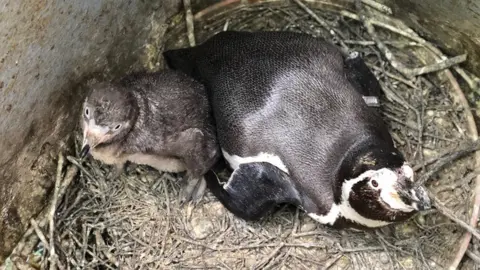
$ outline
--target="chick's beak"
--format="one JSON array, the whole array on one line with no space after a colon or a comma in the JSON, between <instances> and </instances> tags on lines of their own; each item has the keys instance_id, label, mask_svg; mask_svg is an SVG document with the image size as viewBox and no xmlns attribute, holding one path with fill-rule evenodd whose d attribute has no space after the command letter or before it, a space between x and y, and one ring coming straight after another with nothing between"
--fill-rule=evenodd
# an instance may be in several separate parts
<instances>
[{"instance_id":1,"label":"chick's beak","mask_svg":"<svg viewBox=\"0 0 480 270\"><path fill-rule=\"evenodd\" d=\"M107 130L102 129L97 127L90 127L87 123L84 128L84 132L83 139L82 148L80 152L80 158L82 159L86 157L92 148L93 148L104 141L106 136Z\"/></svg>"},{"instance_id":2,"label":"chick's beak","mask_svg":"<svg viewBox=\"0 0 480 270\"><path fill-rule=\"evenodd\" d=\"M83 139L82 148L80 152L80 157L81 159L85 158L88 154L90 150L90 145L89 141L93 141L89 138L91 137L90 134L88 126L86 126L84 132Z\"/></svg>"},{"instance_id":3,"label":"chick's beak","mask_svg":"<svg viewBox=\"0 0 480 270\"><path fill-rule=\"evenodd\" d=\"M87 156L90 150L90 146L91 145L87 144L84 143L81 150L80 154L80 158L83 159Z\"/></svg>"}]
</instances>

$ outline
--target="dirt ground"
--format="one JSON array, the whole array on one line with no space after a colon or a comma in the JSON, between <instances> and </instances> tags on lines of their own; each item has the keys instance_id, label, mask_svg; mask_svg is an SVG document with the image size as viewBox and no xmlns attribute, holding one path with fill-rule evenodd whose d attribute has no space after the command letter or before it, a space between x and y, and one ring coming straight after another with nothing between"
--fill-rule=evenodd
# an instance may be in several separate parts
<instances>
[{"instance_id":1,"label":"dirt ground","mask_svg":"<svg viewBox=\"0 0 480 270\"><path fill-rule=\"evenodd\" d=\"M284 207L271 216L259 222L246 222L229 214L209 192L198 205L178 206L179 176L154 171L146 167L131 165L119 181L106 181L109 168L93 160L83 162L71 156L68 162L80 170L80 176L67 191L57 210L55 233L59 264L69 269L394 269L446 269L455 257L464 229L436 210L423 213L404 223L369 232L331 229L317 223L293 207ZM408 78L391 66L355 14L334 5L305 8L293 1L271 1L267 3L255 4L195 15L195 33L197 44L221 30L282 30L299 31L332 39L340 46L361 52L384 88L385 95L382 99L382 110L396 144L415 167L418 180L428 173L427 186L438 201L459 219L466 221L470 219L476 175L474 155L448 160L469 142L468 136L471 112L459 106L451 78L441 71ZM408 67L422 66L434 61L431 52L417 42L382 27L375 27L376 32L394 54L397 61ZM165 49L189 46L183 13L173 18L166 35ZM474 262L478 249L478 240L474 238L460 269L480 269ZM33 261L46 256L45 245L40 242L32 256ZM468 87L459 79L461 87Z\"/></svg>"}]
</instances>

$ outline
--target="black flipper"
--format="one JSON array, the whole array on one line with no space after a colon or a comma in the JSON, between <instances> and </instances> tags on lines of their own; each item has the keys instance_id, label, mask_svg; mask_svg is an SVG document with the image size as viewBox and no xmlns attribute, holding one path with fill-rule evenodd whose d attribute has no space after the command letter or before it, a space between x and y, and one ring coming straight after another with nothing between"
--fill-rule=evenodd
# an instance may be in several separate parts
<instances>
[{"instance_id":1,"label":"black flipper","mask_svg":"<svg viewBox=\"0 0 480 270\"><path fill-rule=\"evenodd\" d=\"M288 175L276 167L269 163L250 163L246 164L241 164L231 175L228 183L223 187L215 173L211 170L205 175L207 186L223 205L231 212L235 215L245 220L257 220L265 216L273 210L278 204L286 204L301 205L301 200L299 194L290 180Z\"/></svg>"},{"instance_id":2,"label":"black flipper","mask_svg":"<svg viewBox=\"0 0 480 270\"><path fill-rule=\"evenodd\" d=\"M344 61L348 80L362 96L367 97L375 97L379 98L382 93L382 89L377 79L373 73L368 67L362 58L359 53L354 51L347 56ZM366 101L368 105L368 101L366 100Z\"/></svg>"}]
</instances>

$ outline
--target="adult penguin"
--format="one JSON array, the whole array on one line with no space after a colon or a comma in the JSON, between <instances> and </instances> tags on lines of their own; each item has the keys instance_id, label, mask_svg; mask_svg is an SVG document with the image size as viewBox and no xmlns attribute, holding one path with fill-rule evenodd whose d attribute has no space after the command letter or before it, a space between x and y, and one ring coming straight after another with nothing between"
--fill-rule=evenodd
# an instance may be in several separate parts
<instances>
[{"instance_id":1,"label":"adult penguin","mask_svg":"<svg viewBox=\"0 0 480 270\"><path fill-rule=\"evenodd\" d=\"M221 184L212 171L207 176L207 185L224 206L236 215L247 220L255 220L264 216L278 204L288 203L296 205L318 222L336 227L352 226L362 228L374 228L406 220L417 212L430 208L430 200L424 187L413 185L414 172L402 154L395 147L386 126L378 112L366 104L361 93L365 84L349 74L354 71L363 72L345 63L345 57L336 46L325 41L305 34L290 32L246 32L226 31L215 35L202 44L195 47L167 51L163 53L170 68L180 70L203 83L206 87L216 122L218 139L225 159L234 171L225 185Z\"/></svg>"}]
</instances>

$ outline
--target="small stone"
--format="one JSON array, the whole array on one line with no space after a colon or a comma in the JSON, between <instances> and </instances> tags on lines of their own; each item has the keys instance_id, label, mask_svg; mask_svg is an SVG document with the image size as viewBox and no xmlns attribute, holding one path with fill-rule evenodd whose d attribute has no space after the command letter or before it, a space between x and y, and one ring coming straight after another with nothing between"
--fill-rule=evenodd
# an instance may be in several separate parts
<instances>
[{"instance_id":1,"label":"small stone","mask_svg":"<svg viewBox=\"0 0 480 270\"><path fill-rule=\"evenodd\" d=\"M204 217L193 217L191 221L192 228L192 232L195 239L203 239L210 235L213 231L213 223L208 219Z\"/></svg>"},{"instance_id":2,"label":"small stone","mask_svg":"<svg viewBox=\"0 0 480 270\"><path fill-rule=\"evenodd\" d=\"M414 263L413 259L409 257L410 258L404 258L406 259L402 260L402 264L405 269L414 269Z\"/></svg>"},{"instance_id":3,"label":"small stone","mask_svg":"<svg viewBox=\"0 0 480 270\"><path fill-rule=\"evenodd\" d=\"M150 173L146 175L146 179L147 183L155 183L159 177L158 175L151 173Z\"/></svg>"},{"instance_id":4,"label":"small stone","mask_svg":"<svg viewBox=\"0 0 480 270\"><path fill-rule=\"evenodd\" d=\"M397 225L396 229L397 233L403 236L404 237L413 237L415 233L415 230L413 225L409 223L405 223Z\"/></svg>"},{"instance_id":5,"label":"small stone","mask_svg":"<svg viewBox=\"0 0 480 270\"><path fill-rule=\"evenodd\" d=\"M425 225L426 221L424 216L422 215L417 215L416 217L416 221L421 225Z\"/></svg>"},{"instance_id":6,"label":"small stone","mask_svg":"<svg viewBox=\"0 0 480 270\"><path fill-rule=\"evenodd\" d=\"M427 149L424 149L423 152L424 157L433 157L437 155L436 151L431 150Z\"/></svg>"},{"instance_id":7,"label":"small stone","mask_svg":"<svg viewBox=\"0 0 480 270\"><path fill-rule=\"evenodd\" d=\"M389 258L387 254L385 253L381 253L380 256L380 261L384 264L388 264L389 262Z\"/></svg>"},{"instance_id":8,"label":"small stone","mask_svg":"<svg viewBox=\"0 0 480 270\"><path fill-rule=\"evenodd\" d=\"M253 268L257 262L258 261L254 258L249 258L251 257L247 258L246 257L244 264L245 262L245 267L249 269Z\"/></svg>"},{"instance_id":9,"label":"small stone","mask_svg":"<svg viewBox=\"0 0 480 270\"><path fill-rule=\"evenodd\" d=\"M443 125L445 122L443 118L435 118L434 121L437 125Z\"/></svg>"},{"instance_id":10,"label":"small stone","mask_svg":"<svg viewBox=\"0 0 480 270\"><path fill-rule=\"evenodd\" d=\"M300 228L300 232L308 232L312 231L316 228L316 224L312 222L307 222L309 223L302 224Z\"/></svg>"},{"instance_id":11,"label":"small stone","mask_svg":"<svg viewBox=\"0 0 480 270\"><path fill-rule=\"evenodd\" d=\"M225 207L219 202L213 202L211 203L210 203L204 207L204 210L208 211L210 215L214 216L219 218L220 217L224 216L226 212Z\"/></svg>"},{"instance_id":12,"label":"small stone","mask_svg":"<svg viewBox=\"0 0 480 270\"><path fill-rule=\"evenodd\" d=\"M349 264L350 266L351 262L349 258L345 256L342 256L335 264L335 265L337 268L338 269L345 269Z\"/></svg>"}]
</instances>

